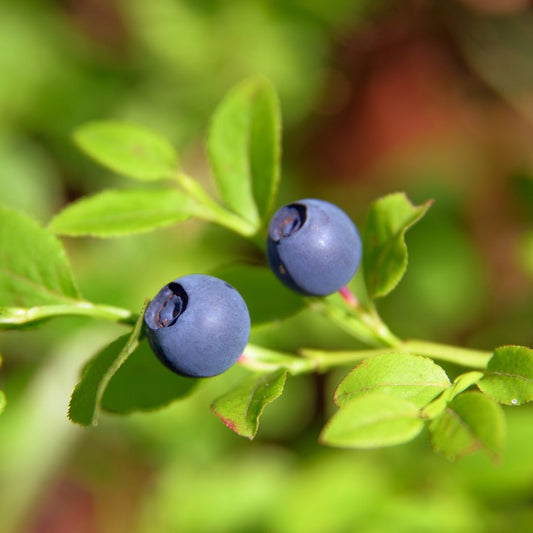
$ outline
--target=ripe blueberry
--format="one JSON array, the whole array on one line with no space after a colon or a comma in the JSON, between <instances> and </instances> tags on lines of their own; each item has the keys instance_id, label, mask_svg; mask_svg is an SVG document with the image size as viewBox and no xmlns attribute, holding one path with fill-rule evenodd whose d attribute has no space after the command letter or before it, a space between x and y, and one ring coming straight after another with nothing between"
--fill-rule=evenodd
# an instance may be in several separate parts
<instances>
[{"instance_id":1,"label":"ripe blueberry","mask_svg":"<svg viewBox=\"0 0 533 533\"><path fill-rule=\"evenodd\" d=\"M280 208L271 219L267 241L267 254L271 269L284 284L293 290L306 295L323 296L336 292L349 282L358 269L362 254L362 244L357 228L345 212L333 204L322 200L314 199L303 199Z\"/></svg>"},{"instance_id":2,"label":"ripe blueberry","mask_svg":"<svg viewBox=\"0 0 533 533\"><path fill-rule=\"evenodd\" d=\"M194 274L181 277L165 285L154 298L146 310L144 318L148 338L151 348L164 365L180 375L192 377L209 377L222 373L233 365L241 355L249 339L250 327L250 316L245 302L236 289L222 280L211 276Z\"/></svg>"}]
</instances>

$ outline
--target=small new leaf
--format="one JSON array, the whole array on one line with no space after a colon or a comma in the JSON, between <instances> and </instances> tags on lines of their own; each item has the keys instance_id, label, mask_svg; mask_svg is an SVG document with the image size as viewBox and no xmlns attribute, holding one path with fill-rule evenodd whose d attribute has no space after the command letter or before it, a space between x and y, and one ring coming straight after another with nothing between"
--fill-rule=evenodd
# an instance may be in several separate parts
<instances>
[{"instance_id":1,"label":"small new leaf","mask_svg":"<svg viewBox=\"0 0 533 533\"><path fill-rule=\"evenodd\" d=\"M391 292L401 280L407 267L408 256L405 241L405 232L425 214L431 205L431 200L420 206L414 206L404 193L395 193L379 199L371 206L363 235L363 255L364 271L369 297L373 299L385 296Z\"/></svg>"},{"instance_id":2,"label":"small new leaf","mask_svg":"<svg viewBox=\"0 0 533 533\"><path fill-rule=\"evenodd\" d=\"M115 237L146 232L184 220L195 215L198 210L196 203L184 193L174 189L162 190L108 190L79 200L71 204L53 218L48 229L58 234L73 236Z\"/></svg>"},{"instance_id":3,"label":"small new leaf","mask_svg":"<svg viewBox=\"0 0 533 533\"><path fill-rule=\"evenodd\" d=\"M93 122L83 125L75 131L73 136L76 143L84 152L104 166L124 176L145 181L152 181L171 177L177 169L178 159L173 147L165 138L155 132L136 124L119 121L108 120Z\"/></svg>"},{"instance_id":4,"label":"small new leaf","mask_svg":"<svg viewBox=\"0 0 533 533\"><path fill-rule=\"evenodd\" d=\"M235 212L255 225L267 218L272 208L279 181L281 123L279 102L275 90L269 82L262 78L253 78L242 83L236 87L224 98L214 114L208 137L208 150L211 164L219 190L225 203Z\"/></svg>"},{"instance_id":5,"label":"small new leaf","mask_svg":"<svg viewBox=\"0 0 533 533\"><path fill-rule=\"evenodd\" d=\"M30 307L51 304L72 303L80 299L63 246L59 240L30 217L20 212L0 206L0 305L7 307Z\"/></svg>"},{"instance_id":6,"label":"small new leaf","mask_svg":"<svg viewBox=\"0 0 533 533\"><path fill-rule=\"evenodd\" d=\"M404 443L414 439L423 429L424 423L419 415L419 411L416 405L406 400L379 392L374 392L354 397L345 403L336 413L327 424L320 435L320 441L324 444L337 447L358 449L383 447Z\"/></svg>"},{"instance_id":7,"label":"small new leaf","mask_svg":"<svg viewBox=\"0 0 533 533\"><path fill-rule=\"evenodd\" d=\"M435 450L449 460L455 460L481 449L493 459L497 459L503 448L505 433L505 421L503 412L500 406L479 392L467 392L459 395L451 401L441 415L433 420L429 426L432 445Z\"/></svg>"},{"instance_id":8,"label":"small new leaf","mask_svg":"<svg viewBox=\"0 0 533 533\"><path fill-rule=\"evenodd\" d=\"M334 399L337 405L342 407L354 397L361 396L370 392L380 392L409 401L421 409L451 384L443 369L428 358L404 353L387 353L366 359L350 372L337 388Z\"/></svg>"},{"instance_id":9,"label":"small new leaf","mask_svg":"<svg viewBox=\"0 0 533 533\"><path fill-rule=\"evenodd\" d=\"M211 409L227 426L241 436L253 439L257 432L259 423L259 419L266 405L272 402L282 394L287 374L286 371L281 370L268 374L253 375L241 385L225 394L213 402Z\"/></svg>"},{"instance_id":10,"label":"small new leaf","mask_svg":"<svg viewBox=\"0 0 533 533\"><path fill-rule=\"evenodd\" d=\"M533 352L530 348L519 346L505 346L497 348L488 363L484 377L478 384L479 389L489 397L500 403L508 405L520 405L533 400Z\"/></svg>"},{"instance_id":11,"label":"small new leaf","mask_svg":"<svg viewBox=\"0 0 533 533\"><path fill-rule=\"evenodd\" d=\"M132 353L137 349L145 312L148 302L146 302L131 333L120 337L109 345L86 364L83 370L80 382L75 386L69 405L68 416L70 420L84 426L97 424L102 405L102 398L112 378Z\"/></svg>"}]
</instances>

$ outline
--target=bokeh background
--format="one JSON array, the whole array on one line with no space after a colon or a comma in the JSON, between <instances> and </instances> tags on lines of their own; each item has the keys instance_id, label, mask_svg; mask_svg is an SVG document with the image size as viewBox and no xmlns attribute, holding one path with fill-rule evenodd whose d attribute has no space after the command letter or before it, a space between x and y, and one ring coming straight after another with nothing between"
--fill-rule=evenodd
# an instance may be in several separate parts
<instances>
[{"instance_id":1,"label":"bokeh background","mask_svg":"<svg viewBox=\"0 0 533 533\"><path fill-rule=\"evenodd\" d=\"M414 202L436 199L428 215L407 235L411 264L399 288L379 306L383 316L397 334L488 349L503 344L533 345L533 13L528 0L48 0L5 0L0 3L0 202L26 211L44 224L69 201L104 188L137 186L98 167L75 149L69 136L75 127L94 118L127 118L162 132L178 147L184 168L210 186L203 143L210 114L227 89L249 75L266 74L279 90L284 119L283 174L279 202L316 195L339 204L361 225L371 200L389 192L406 191ZM0 350L4 358L0 381L9 403L0 420L0 529L1 533L292 532L527 532L533 525L533 410L506 408L509 436L501 462L496 465L479 453L452 464L432 453L426 435L406 446L376 451L350 451L321 448L315 440L332 408L332 389L345 372L290 379L285 395L265 411L257 438L252 443L233 434L207 409L211 400L226 389L234 374L204 381L194 395L159 412L125 417L104 416L98 428L82 429L66 421L68 399L83 363L102 346L123 332L120 327L79 318L55 320L36 330L0 332ZM136 309L167 280L192 272L205 272L252 255L248 243L222 229L193 221L154 233L115 240L64 239L82 293L90 300ZM284 322L254 331L253 341L286 350L308 347L340 348L354 346L352 339L306 311Z\"/></svg>"}]
</instances>

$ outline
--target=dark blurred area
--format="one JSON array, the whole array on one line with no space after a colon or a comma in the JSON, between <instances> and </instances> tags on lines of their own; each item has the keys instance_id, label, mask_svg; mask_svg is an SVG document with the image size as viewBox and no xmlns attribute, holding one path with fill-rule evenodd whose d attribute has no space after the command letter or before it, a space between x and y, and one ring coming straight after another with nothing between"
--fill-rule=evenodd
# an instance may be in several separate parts
<instances>
[{"instance_id":1,"label":"dark blurred area","mask_svg":"<svg viewBox=\"0 0 533 533\"><path fill-rule=\"evenodd\" d=\"M533 345L533 4L525 0L233 0L7 0L0 5L0 202L24 210L44 224L69 201L102 189L136 186L94 164L73 146L71 132L92 119L117 118L138 122L167 136L178 148L183 166L192 175L209 184L204 142L210 115L227 90L247 76L261 74L271 79L280 93L284 122L283 173L279 202L314 195L338 203L362 226L370 201L390 192L405 191L415 203L436 199L427 216L408 233L409 267L402 284L378 308L396 334L487 349L506 344ZM162 411L123 418L107 416L97 428L82 429L66 421L68 399L84 361L123 330L84 319L62 319L32 331L0 333L3 362L0 383L9 401L0 419L0 531L5 533L236 532L527 532L533 522L532 408L508 409L508 442L501 463L496 466L479 453L453 465L432 454L426 435L401 448L352 452L322 448L315 442L325 416L332 411L332 390L345 371L324 378L304 377L291 380L283 397L265 411L257 439L251 443L234 435L209 412L208 405L238 374L206 380L197 394ZM134 309L165 280L195 271L208 271L248 252L241 239L217 228L189 221L175 228L118 240L68 239L64 241L82 292L88 299ZM253 341L291 351L303 346L341 349L352 340L306 311L284 323L253 331ZM153 276L146 276L146 258L159 255L166 250Z\"/></svg>"}]
</instances>

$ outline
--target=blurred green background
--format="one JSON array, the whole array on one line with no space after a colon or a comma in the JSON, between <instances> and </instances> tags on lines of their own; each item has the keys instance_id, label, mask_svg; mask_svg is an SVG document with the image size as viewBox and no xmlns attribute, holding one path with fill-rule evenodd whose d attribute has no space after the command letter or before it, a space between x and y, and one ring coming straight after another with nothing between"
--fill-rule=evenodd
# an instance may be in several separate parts
<instances>
[{"instance_id":1,"label":"blurred green background","mask_svg":"<svg viewBox=\"0 0 533 533\"><path fill-rule=\"evenodd\" d=\"M359 0L5 0L0 3L0 202L24 210L44 223L68 202L102 188L135 186L97 166L73 148L70 135L75 127L93 118L127 118L162 132L174 142L189 173L210 184L203 144L210 114L227 89L249 75L266 74L279 90L284 116L283 175L279 201L316 196L338 203L361 225L370 202L382 194L402 189L416 202L436 199L429 213L408 235L410 266L401 285L379 308L396 334L489 349L500 344L533 345L533 16L528 0L397 1ZM233 435L208 409L209 402L239 377L239 369L202 383L195 395L159 412L120 418L106 415L97 428L82 429L66 421L68 399L84 361L124 330L82 318L56 320L36 330L0 332L1 384L9 402L0 420L0 529L1 533L242 532L530 532L533 522L532 408L507 409L508 439L502 462L495 465L479 453L452 465L432 453L426 435L406 446L378 451L348 451L320 448L315 439L332 408L331 392L345 372L289 379L285 395L266 411L253 443ZM90 300L136 309L166 281L191 272L205 272L252 255L249 244L224 230L193 221L154 233L117 240L64 239L82 293ZM283 323L254 330L253 341L286 350L308 347L340 348L353 346L353 340L306 311Z\"/></svg>"}]
</instances>

